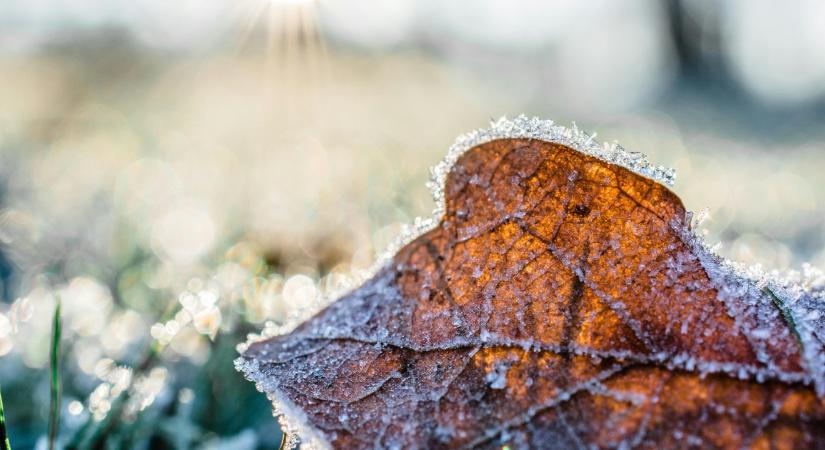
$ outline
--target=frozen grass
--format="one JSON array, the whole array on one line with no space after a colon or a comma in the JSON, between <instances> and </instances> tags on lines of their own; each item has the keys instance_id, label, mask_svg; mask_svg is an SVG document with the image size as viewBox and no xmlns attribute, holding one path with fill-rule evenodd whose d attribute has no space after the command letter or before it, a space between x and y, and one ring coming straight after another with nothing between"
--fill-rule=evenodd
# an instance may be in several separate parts
<instances>
[{"instance_id":1,"label":"frozen grass","mask_svg":"<svg viewBox=\"0 0 825 450\"><path fill-rule=\"evenodd\" d=\"M61 303L58 296L52 322L52 328L50 352L50 409L48 435L48 444L49 450L55 450L56 446L60 415L61 395L60 364L61 317Z\"/></svg>"},{"instance_id":2,"label":"frozen grass","mask_svg":"<svg viewBox=\"0 0 825 450\"><path fill-rule=\"evenodd\" d=\"M2 392L0 389L0 445L2 445L3 450L11 450L10 443L6 427L5 414L2 396Z\"/></svg>"}]
</instances>

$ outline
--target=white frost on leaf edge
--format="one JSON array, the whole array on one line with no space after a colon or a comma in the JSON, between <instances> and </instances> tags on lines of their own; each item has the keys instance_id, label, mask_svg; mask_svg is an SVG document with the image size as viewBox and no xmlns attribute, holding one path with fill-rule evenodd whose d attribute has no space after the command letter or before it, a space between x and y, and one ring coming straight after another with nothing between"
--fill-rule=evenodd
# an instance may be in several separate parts
<instances>
[{"instance_id":1,"label":"white frost on leaf edge","mask_svg":"<svg viewBox=\"0 0 825 450\"><path fill-rule=\"evenodd\" d=\"M287 334L328 305L362 285L386 265L401 248L438 225L446 210L445 188L448 175L460 157L470 149L499 139L530 139L564 145L582 153L625 168L637 174L670 187L674 184L676 177L675 169L651 164L643 153L628 151L615 142L602 144L595 140L596 134L591 135L579 129L574 122L569 128L544 119L520 115L511 120L504 116L491 122L488 129L477 129L457 137L442 161L432 168L428 184L437 207L429 218L416 217L413 223L405 226L400 234L377 259L371 269L351 276L351 281L339 291L315 301L307 307L295 312L280 326L269 322L259 335L249 334L247 342L237 345L241 354L253 343L275 336ZM676 230L699 258L703 267L713 279L732 281L740 288L747 291L767 289L779 299L787 320L791 320L802 344L803 358L818 396L825 397L825 273L809 265L804 265L802 271L777 271L765 272L760 265L749 266L726 259L716 253L714 247L707 244L692 220L693 212L687 212L688 229ZM302 448L321 449L329 448L329 444L307 421L306 414L279 393L269 384L255 361L238 358L235 362L236 368L255 384L259 391L265 392L274 405L274 413L282 425L282 429L291 433L286 448L294 448L300 442Z\"/></svg>"},{"instance_id":2,"label":"white frost on leaf edge","mask_svg":"<svg viewBox=\"0 0 825 450\"><path fill-rule=\"evenodd\" d=\"M446 210L445 188L449 173L460 157L470 149L499 139L531 139L564 145L585 154L609 163L618 165L657 182L670 186L674 184L676 177L675 169L651 164L643 153L628 151L616 142L602 144L595 140L596 134L591 135L579 129L575 123L570 128L555 124L554 121L520 115L512 120L505 116L490 122L490 127L486 129L477 129L459 136L449 148L445 158L430 170L430 179L427 183L436 205L431 217L425 218L417 217L412 225L408 225L399 238L379 257L376 268L382 268L400 248L435 227L440 221Z\"/></svg>"},{"instance_id":3,"label":"white frost on leaf edge","mask_svg":"<svg viewBox=\"0 0 825 450\"><path fill-rule=\"evenodd\" d=\"M326 450L331 448L328 440L317 431L309 422L306 413L279 391L260 369L258 361L241 358L236 358L234 367L249 380L254 382L258 391L266 394L273 406L273 414L278 420L281 430L286 437L282 448L292 449L300 445L303 450Z\"/></svg>"},{"instance_id":4,"label":"white frost on leaf edge","mask_svg":"<svg viewBox=\"0 0 825 450\"><path fill-rule=\"evenodd\" d=\"M765 296L773 297L776 301L773 305L780 310L781 318L796 335L800 344L803 368L808 372L809 377L803 382L812 384L819 398L825 397L825 274L820 270L808 264L803 265L802 270L764 271L760 264L748 265L727 259L715 253L714 249L704 239L704 235L693 228L683 229L673 228L674 232L681 235L683 241L689 246L712 281L725 288L720 290L717 298L729 307L729 315L737 320L729 300L730 295L740 298L745 308L764 309ZM761 336L758 329L743 327L742 332L751 339L767 341L770 337ZM788 382L799 382L794 377L783 375L781 370L774 370L780 380Z\"/></svg>"},{"instance_id":5,"label":"white frost on leaf edge","mask_svg":"<svg viewBox=\"0 0 825 450\"><path fill-rule=\"evenodd\" d=\"M444 190L449 172L461 156L474 147L500 139L531 139L565 145L582 153L626 168L636 173L671 187L677 177L674 169L651 164L643 153L628 151L615 142L602 144L595 140L596 134L591 135L579 129L575 123L570 128L556 124L551 120L521 115L511 120L505 116L491 121L488 129L477 129L457 137L442 161L430 169L430 179L427 183L436 205L430 218L416 217L412 223L404 226L399 234L378 257L370 269L350 275L351 280L339 290L324 297L320 297L310 304L296 311L292 311L282 324L268 322L260 334L250 334L246 342L238 345L238 353L243 353L250 344L275 336L287 334L328 305L359 287L384 267L402 247L437 226L446 209Z\"/></svg>"}]
</instances>

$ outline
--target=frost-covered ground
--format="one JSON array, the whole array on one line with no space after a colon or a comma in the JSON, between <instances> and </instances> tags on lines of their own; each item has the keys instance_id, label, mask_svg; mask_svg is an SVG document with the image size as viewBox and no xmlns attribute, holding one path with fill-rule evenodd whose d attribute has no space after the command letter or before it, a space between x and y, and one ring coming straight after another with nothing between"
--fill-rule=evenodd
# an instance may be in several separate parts
<instances>
[{"instance_id":1,"label":"frost-covered ground","mask_svg":"<svg viewBox=\"0 0 825 450\"><path fill-rule=\"evenodd\" d=\"M598 133L601 142L619 141L625 148L646 153L653 163L677 169L675 189L690 210L708 209L707 242L722 242L719 252L734 260L777 268L799 267L806 261L825 268L825 130L819 105L767 107L715 79L692 75L671 79L630 101L601 103L591 97L635 86L607 84L604 91L590 89L552 71L556 63L578 61L557 46L555 56L537 61L537 50L515 56L472 39L430 37L438 43L409 48L351 49L330 33L325 46L296 52L255 39L207 51L158 50L115 30L58 36L26 51L11 47L0 56L0 381L14 448L42 445L47 421L49 320L58 295L64 305L62 438L67 440L86 425L121 445L272 447L280 440L266 400L232 368L236 345L271 321L277 325L318 298L346 288L415 216L428 216L434 205L426 185L430 167L442 159L456 136L502 115L534 114Z\"/></svg>"}]
</instances>

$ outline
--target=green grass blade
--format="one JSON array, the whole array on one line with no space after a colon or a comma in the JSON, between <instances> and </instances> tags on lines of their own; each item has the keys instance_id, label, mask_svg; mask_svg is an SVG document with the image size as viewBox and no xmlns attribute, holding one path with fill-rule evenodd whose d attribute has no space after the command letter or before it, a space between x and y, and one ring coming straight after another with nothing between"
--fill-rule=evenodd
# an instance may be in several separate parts
<instances>
[{"instance_id":1,"label":"green grass blade","mask_svg":"<svg viewBox=\"0 0 825 450\"><path fill-rule=\"evenodd\" d=\"M48 446L49 450L55 450L56 446L56 441L59 424L60 410L60 376L59 363L60 351L61 329L61 304L58 297L52 325L52 333L50 363L50 377L51 383L50 396L50 415L48 431Z\"/></svg>"},{"instance_id":2,"label":"green grass blade","mask_svg":"<svg viewBox=\"0 0 825 450\"><path fill-rule=\"evenodd\" d=\"M4 409L2 397L2 393L0 391L0 445L3 450L11 450L10 443L6 427Z\"/></svg>"}]
</instances>

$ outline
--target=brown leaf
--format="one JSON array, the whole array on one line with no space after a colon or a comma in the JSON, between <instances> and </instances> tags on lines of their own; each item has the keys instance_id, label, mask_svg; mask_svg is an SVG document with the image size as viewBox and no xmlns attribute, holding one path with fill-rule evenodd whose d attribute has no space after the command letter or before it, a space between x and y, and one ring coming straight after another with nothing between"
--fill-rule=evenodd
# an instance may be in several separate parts
<instances>
[{"instance_id":1,"label":"brown leaf","mask_svg":"<svg viewBox=\"0 0 825 450\"><path fill-rule=\"evenodd\" d=\"M608 448L825 448L825 400L814 391L822 370L819 354L802 346L803 339L783 301L769 287L744 278L707 252L690 230L681 201L664 186L631 171L558 144L528 139L497 139L464 152L451 170L445 188L446 210L439 224L401 249L390 262L370 280L288 334L252 344L243 354L239 366L283 407L300 416L318 440L337 448Z\"/></svg>"}]
</instances>

